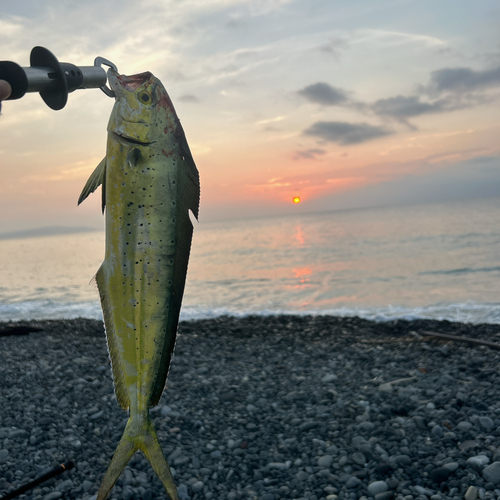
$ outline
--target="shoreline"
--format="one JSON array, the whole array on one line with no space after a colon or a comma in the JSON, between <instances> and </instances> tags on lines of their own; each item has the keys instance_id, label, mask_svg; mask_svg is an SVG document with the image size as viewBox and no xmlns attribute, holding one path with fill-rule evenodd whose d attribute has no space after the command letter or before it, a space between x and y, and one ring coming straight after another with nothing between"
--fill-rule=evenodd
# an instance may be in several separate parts
<instances>
[{"instance_id":1,"label":"shoreline","mask_svg":"<svg viewBox=\"0 0 500 500\"><path fill-rule=\"evenodd\" d=\"M425 330L500 343L500 325L486 324L476 325L433 320L398 320L381 323L363 319L328 316L248 316L241 318L224 316L205 320L182 321L167 386L159 405L150 411L164 452L175 471L175 478L182 500L208 498L342 500L373 498L377 500L462 499L468 490L485 499L500 497L500 464L500 429L500 382L498 371L500 352L484 346L417 338ZM114 396L102 321L79 319L27 321L0 323L0 330L15 326L42 329L26 335L0 336L0 397L5 403L0 410L0 479L0 495L34 477L56 461L72 459L78 467L23 497L38 500L58 490L63 498L89 500L95 494L125 425L126 413L119 409ZM163 489L146 460L137 453L109 498L145 499L166 498Z\"/></svg>"}]
</instances>

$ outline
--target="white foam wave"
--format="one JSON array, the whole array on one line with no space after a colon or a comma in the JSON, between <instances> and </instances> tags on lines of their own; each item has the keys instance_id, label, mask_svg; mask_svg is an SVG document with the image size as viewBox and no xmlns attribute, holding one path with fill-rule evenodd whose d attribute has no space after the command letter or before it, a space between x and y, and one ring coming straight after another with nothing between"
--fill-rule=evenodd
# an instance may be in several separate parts
<instances>
[{"instance_id":1,"label":"white foam wave","mask_svg":"<svg viewBox=\"0 0 500 500\"><path fill-rule=\"evenodd\" d=\"M276 315L280 314L287 315L328 315L344 317L358 317L378 322L385 322L400 319L410 320L423 319L445 320L455 322L478 324L483 323L500 324L500 304L489 304L458 303L454 304L440 304L418 307L389 306L385 307L367 307L349 308L345 307L330 309L292 310L287 309L244 311L239 311L222 308L212 309L186 308L181 311L181 319L187 320L206 319L226 315L238 317L253 315Z\"/></svg>"},{"instance_id":2,"label":"white foam wave","mask_svg":"<svg viewBox=\"0 0 500 500\"><path fill-rule=\"evenodd\" d=\"M485 304L467 303L457 303L453 304L440 304L418 307L389 306L385 307L364 307L302 310L280 309L273 309L239 310L228 308L217 308L185 306L181 312L181 320L189 320L208 319L223 316L243 317L250 315L328 315L344 317L358 317L379 322L383 322L398 319L412 320L417 319L432 319L475 324L483 323L500 324L500 304L496 303ZM63 303L50 300L33 300L24 302L10 303L0 303L0 321L11 321L45 319L72 319L79 318L102 319L102 313L98 301Z\"/></svg>"}]
</instances>

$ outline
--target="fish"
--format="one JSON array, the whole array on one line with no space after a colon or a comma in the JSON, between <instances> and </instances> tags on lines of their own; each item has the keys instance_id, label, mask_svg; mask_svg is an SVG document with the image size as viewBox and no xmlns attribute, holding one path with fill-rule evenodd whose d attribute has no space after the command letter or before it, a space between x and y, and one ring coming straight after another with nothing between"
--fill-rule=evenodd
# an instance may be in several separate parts
<instances>
[{"instance_id":1,"label":"fish","mask_svg":"<svg viewBox=\"0 0 500 500\"><path fill-rule=\"evenodd\" d=\"M106 155L88 179L78 201L78 205L102 185L102 210L105 215L105 257L95 277L102 309L116 396L119 406L130 413L124 432L101 484L97 499L105 499L133 454L139 450L144 453L172 500L177 500L177 490L148 411L158 403L164 390L174 349L181 305L185 284L193 231L190 211L198 221L200 193L199 175L182 127L170 98L161 82L150 71L126 77L109 68L108 81L115 94L115 101L109 121Z\"/></svg>"}]
</instances>

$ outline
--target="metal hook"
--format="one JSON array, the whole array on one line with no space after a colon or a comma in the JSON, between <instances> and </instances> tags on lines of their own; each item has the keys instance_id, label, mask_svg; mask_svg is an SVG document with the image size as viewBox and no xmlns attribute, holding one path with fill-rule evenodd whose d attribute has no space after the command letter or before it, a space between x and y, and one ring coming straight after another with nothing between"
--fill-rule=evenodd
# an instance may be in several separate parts
<instances>
[{"instance_id":1,"label":"metal hook","mask_svg":"<svg viewBox=\"0 0 500 500\"><path fill-rule=\"evenodd\" d=\"M96 66L100 67L103 65L105 65L111 68L115 71L118 72L118 70L115 64L108 60L104 58L99 56L98 58L97 56L94 62L94 66ZM108 96L114 98L115 96L115 92L111 89L110 89L106 84L99 88Z\"/></svg>"}]
</instances>

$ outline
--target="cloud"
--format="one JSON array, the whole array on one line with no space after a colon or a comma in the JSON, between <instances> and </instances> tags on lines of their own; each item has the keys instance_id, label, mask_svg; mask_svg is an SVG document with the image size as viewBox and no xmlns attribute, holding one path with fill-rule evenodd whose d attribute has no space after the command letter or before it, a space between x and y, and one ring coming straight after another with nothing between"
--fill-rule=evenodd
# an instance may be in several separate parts
<instances>
[{"instance_id":1,"label":"cloud","mask_svg":"<svg viewBox=\"0 0 500 500\"><path fill-rule=\"evenodd\" d=\"M315 123L303 132L306 135L314 136L328 142L332 142L344 145L357 144L392 134L393 132L382 127L370 125L366 123L353 124L345 122L328 122L320 121Z\"/></svg>"},{"instance_id":2,"label":"cloud","mask_svg":"<svg viewBox=\"0 0 500 500\"><path fill-rule=\"evenodd\" d=\"M388 116L396 118L404 119L428 113L434 113L443 111L445 104L445 102L441 100L431 103L427 102L422 102L418 96L404 96L400 95L395 97L385 99L381 99L372 104L371 107L372 111L377 115Z\"/></svg>"},{"instance_id":3,"label":"cloud","mask_svg":"<svg viewBox=\"0 0 500 500\"><path fill-rule=\"evenodd\" d=\"M304 159L317 159L317 156L326 154L326 151L322 149L306 149L308 150L296 151L294 157L295 160Z\"/></svg>"},{"instance_id":4,"label":"cloud","mask_svg":"<svg viewBox=\"0 0 500 500\"><path fill-rule=\"evenodd\" d=\"M298 94L304 97L310 101L316 103L327 106L331 106L346 103L348 99L346 94L343 90L335 88L328 84L323 82L319 82L308 86L298 92Z\"/></svg>"},{"instance_id":5,"label":"cloud","mask_svg":"<svg viewBox=\"0 0 500 500\"><path fill-rule=\"evenodd\" d=\"M459 94L467 92L486 89L496 87L500 87L500 66L498 67L482 71L476 71L469 68L445 68L438 70L432 72L429 85L421 89L426 93L430 95L438 95L447 92L457 93Z\"/></svg>"},{"instance_id":6,"label":"cloud","mask_svg":"<svg viewBox=\"0 0 500 500\"><path fill-rule=\"evenodd\" d=\"M199 102L199 99L195 96L190 94L186 94L179 97L178 98L179 101L181 101L189 103L195 103Z\"/></svg>"},{"instance_id":7,"label":"cloud","mask_svg":"<svg viewBox=\"0 0 500 500\"><path fill-rule=\"evenodd\" d=\"M410 95L399 95L383 99L370 103L350 99L346 91L336 88L325 82L320 82L307 86L297 93L312 102L325 106L339 106L349 108L365 114L373 114L385 119L389 118L404 124L413 129L417 128L408 122L408 119L427 114L443 113L470 108L490 102L497 97L485 91L500 87L500 66L489 69L478 71L468 68L445 68L431 72L429 84L418 86L416 92ZM319 136L326 140L343 144L361 142L392 133L381 127L375 127L364 124L349 126L349 124L319 122L305 131L306 134Z\"/></svg>"},{"instance_id":8,"label":"cloud","mask_svg":"<svg viewBox=\"0 0 500 500\"><path fill-rule=\"evenodd\" d=\"M322 52L332 56L336 59L340 59L339 58L343 50L347 48L349 44L345 38L333 38L328 41L320 46L319 49Z\"/></svg>"},{"instance_id":9,"label":"cloud","mask_svg":"<svg viewBox=\"0 0 500 500\"><path fill-rule=\"evenodd\" d=\"M379 116L389 117L408 124L407 119L425 114L450 112L455 110L469 108L489 102L496 97L489 95L484 91L496 87L500 87L500 67L492 69L481 71L475 71L469 68L445 68L432 72L428 86L418 86L417 94L406 96L401 95L385 99L381 99L372 104L361 104L358 108L368 110ZM429 101L422 100L426 95Z\"/></svg>"}]
</instances>

